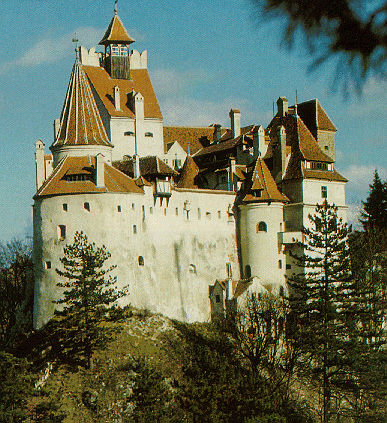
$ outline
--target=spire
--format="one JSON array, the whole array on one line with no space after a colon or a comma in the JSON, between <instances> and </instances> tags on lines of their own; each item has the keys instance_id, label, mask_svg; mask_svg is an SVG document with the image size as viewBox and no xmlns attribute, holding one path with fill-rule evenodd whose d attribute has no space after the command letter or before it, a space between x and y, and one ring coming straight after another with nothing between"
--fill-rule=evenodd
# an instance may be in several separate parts
<instances>
[{"instance_id":1,"label":"spire","mask_svg":"<svg viewBox=\"0 0 387 423\"><path fill-rule=\"evenodd\" d=\"M118 10L118 0L115 0L115 3L114 14L117 15L117 10L118 12L117 8Z\"/></svg>"},{"instance_id":2,"label":"spire","mask_svg":"<svg viewBox=\"0 0 387 423\"><path fill-rule=\"evenodd\" d=\"M135 40L128 33L119 17L116 13L116 8L115 10L115 14L111 21L107 30L103 38L99 43L100 45L104 45L106 46L112 44L124 44L126 45L135 42Z\"/></svg>"},{"instance_id":3,"label":"spire","mask_svg":"<svg viewBox=\"0 0 387 423\"><path fill-rule=\"evenodd\" d=\"M91 87L82 65L76 62L73 69L67 93L60 120L60 127L55 141L52 147L66 145L99 145L112 147L110 143L92 92Z\"/></svg>"}]
</instances>

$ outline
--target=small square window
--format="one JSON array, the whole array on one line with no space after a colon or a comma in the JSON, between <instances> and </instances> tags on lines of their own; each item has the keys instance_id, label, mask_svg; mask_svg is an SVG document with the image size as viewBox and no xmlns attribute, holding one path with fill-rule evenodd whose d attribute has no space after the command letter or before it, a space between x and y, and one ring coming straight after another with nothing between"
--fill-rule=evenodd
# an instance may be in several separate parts
<instances>
[{"instance_id":1,"label":"small square window","mask_svg":"<svg viewBox=\"0 0 387 423\"><path fill-rule=\"evenodd\" d=\"M63 203L63 211L67 212L68 210L68 205L65 203Z\"/></svg>"},{"instance_id":2,"label":"small square window","mask_svg":"<svg viewBox=\"0 0 387 423\"><path fill-rule=\"evenodd\" d=\"M325 145L325 150L329 150L329 146Z\"/></svg>"},{"instance_id":3,"label":"small square window","mask_svg":"<svg viewBox=\"0 0 387 423\"><path fill-rule=\"evenodd\" d=\"M289 270L291 269L291 264L286 264L286 269Z\"/></svg>"}]
</instances>

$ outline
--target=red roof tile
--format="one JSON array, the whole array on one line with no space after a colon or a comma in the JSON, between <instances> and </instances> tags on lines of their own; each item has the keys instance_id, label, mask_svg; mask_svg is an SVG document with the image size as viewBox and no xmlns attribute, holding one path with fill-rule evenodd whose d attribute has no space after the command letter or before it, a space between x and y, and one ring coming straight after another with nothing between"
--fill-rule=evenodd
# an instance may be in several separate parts
<instances>
[{"instance_id":1,"label":"red roof tile","mask_svg":"<svg viewBox=\"0 0 387 423\"><path fill-rule=\"evenodd\" d=\"M106 163L104 165L104 173L105 187L97 187L94 180L95 169L96 161L95 157L85 156L79 157L64 157L50 176L38 191L34 198L39 197L57 195L82 193L103 192L120 192L143 193L133 180L123 173ZM68 181L66 177L70 175L84 175L91 180Z\"/></svg>"},{"instance_id":2,"label":"red roof tile","mask_svg":"<svg viewBox=\"0 0 387 423\"><path fill-rule=\"evenodd\" d=\"M160 109L153 87L151 83L147 69L140 69L130 70L131 80L117 79L112 79L105 69L98 67L88 66L84 66L85 71L92 85L110 116L119 117L134 117L134 113L130 99L133 92L140 92L144 98L144 112L145 118L151 118L162 119L162 115ZM121 104L120 105L120 110L116 110L113 95L115 86L119 86Z\"/></svg>"},{"instance_id":3,"label":"red roof tile","mask_svg":"<svg viewBox=\"0 0 387 423\"><path fill-rule=\"evenodd\" d=\"M181 171L179 181L177 185L177 188L195 189L199 188L197 184L195 179L196 179L199 173L199 168L191 156L187 156Z\"/></svg>"}]
</instances>

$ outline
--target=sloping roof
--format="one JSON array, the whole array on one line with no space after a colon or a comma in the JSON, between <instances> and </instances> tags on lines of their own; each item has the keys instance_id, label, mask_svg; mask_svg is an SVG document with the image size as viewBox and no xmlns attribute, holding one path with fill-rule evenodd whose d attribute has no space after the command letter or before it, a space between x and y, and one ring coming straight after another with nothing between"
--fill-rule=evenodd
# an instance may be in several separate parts
<instances>
[{"instance_id":1,"label":"sloping roof","mask_svg":"<svg viewBox=\"0 0 387 423\"><path fill-rule=\"evenodd\" d=\"M169 144L171 144L176 141L177 141L184 151L188 153L188 144L190 154L194 154L203 147L199 140L200 138L205 137L211 142L213 141L214 131L214 126L206 127L188 127L168 126L164 126L163 130L164 146L164 151L167 152Z\"/></svg>"},{"instance_id":2,"label":"sloping roof","mask_svg":"<svg viewBox=\"0 0 387 423\"><path fill-rule=\"evenodd\" d=\"M120 192L143 193L133 180L123 173L106 163L104 165L104 177L105 187L97 187L95 183L95 177L96 157L82 156L80 157L66 157L62 159L51 175L37 192L34 198L46 196L68 194L101 192ZM66 177L70 175L85 175L92 180L68 181Z\"/></svg>"},{"instance_id":3,"label":"sloping roof","mask_svg":"<svg viewBox=\"0 0 387 423\"><path fill-rule=\"evenodd\" d=\"M173 176L179 174L164 162L156 156L147 156L139 158L140 168L140 174L146 178L148 176L155 176L159 175L168 176ZM131 159L127 159L113 162L113 166L123 172L127 175L133 175L134 169L134 160L130 158Z\"/></svg>"},{"instance_id":4,"label":"sloping roof","mask_svg":"<svg viewBox=\"0 0 387 423\"><path fill-rule=\"evenodd\" d=\"M244 198L243 197L243 202L265 202L269 201L280 202L289 202L288 198L279 191L277 185L274 180L268 168L263 159L258 158L255 166L253 171L251 175L251 183L250 187L246 189L246 194ZM252 194L256 190L260 190L260 196L258 197Z\"/></svg>"},{"instance_id":5,"label":"sloping roof","mask_svg":"<svg viewBox=\"0 0 387 423\"><path fill-rule=\"evenodd\" d=\"M130 101L133 92L140 92L144 99L144 114L145 118L151 118L162 119L162 115L147 69L130 69L130 80L120 79L112 79L106 70L100 67L88 66L84 66L85 71L93 87L109 115L113 117L129 117L134 118L134 111ZM114 99L113 95L115 86L118 86L120 94L120 110L116 110L114 103Z\"/></svg>"},{"instance_id":6,"label":"sloping roof","mask_svg":"<svg viewBox=\"0 0 387 423\"><path fill-rule=\"evenodd\" d=\"M272 132L277 130L277 127L284 126L286 133L286 138L287 154L288 152L288 147L291 147L291 154L293 155L297 152L299 152L304 160L325 162L328 163L333 163L333 159L327 156L321 149L312 134L299 116L291 115L290 114L284 117L275 116L269 125L271 136L271 140L266 153L265 159L271 158L273 154L273 146L277 141L277 134Z\"/></svg>"},{"instance_id":7,"label":"sloping roof","mask_svg":"<svg viewBox=\"0 0 387 423\"><path fill-rule=\"evenodd\" d=\"M310 131L314 134L316 134L316 130L324 130L336 132L337 129L317 99L314 99L309 101L301 103L297 105L297 113L301 118Z\"/></svg>"},{"instance_id":8,"label":"sloping roof","mask_svg":"<svg viewBox=\"0 0 387 423\"><path fill-rule=\"evenodd\" d=\"M121 20L117 14L115 14L111 21L107 30L101 41L98 43L101 45L107 45L112 43L127 44L133 43L135 40L131 37L130 37L125 28Z\"/></svg>"},{"instance_id":9,"label":"sloping roof","mask_svg":"<svg viewBox=\"0 0 387 423\"><path fill-rule=\"evenodd\" d=\"M187 156L183 166L180 173L180 178L176 188L180 188L195 189L199 188L195 182L195 178L196 178L199 172L199 168L191 156Z\"/></svg>"},{"instance_id":10,"label":"sloping roof","mask_svg":"<svg viewBox=\"0 0 387 423\"><path fill-rule=\"evenodd\" d=\"M92 90L83 65L76 63L73 68L64 105L62 111L60 122L60 128L56 139L52 146L71 145L97 145L112 146L109 140L93 95Z\"/></svg>"}]
</instances>

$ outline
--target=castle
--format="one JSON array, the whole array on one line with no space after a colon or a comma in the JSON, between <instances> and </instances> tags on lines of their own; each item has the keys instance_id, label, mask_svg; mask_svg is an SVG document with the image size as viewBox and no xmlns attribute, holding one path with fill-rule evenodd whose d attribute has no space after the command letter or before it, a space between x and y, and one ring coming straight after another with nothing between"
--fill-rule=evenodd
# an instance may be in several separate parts
<instances>
[{"instance_id":1,"label":"castle","mask_svg":"<svg viewBox=\"0 0 387 423\"><path fill-rule=\"evenodd\" d=\"M308 214L313 213L316 204L325 200L338 206L340 215L345 217L345 178L335 170L335 127L317 99L291 106L285 96L277 100L277 113L266 128L260 125L241 126L241 112L235 108L230 111L230 129L217 124L207 127L169 127L163 125L163 117L147 71L147 53L129 49L133 41L116 12L100 44L105 48L102 53L80 47L72 72L61 116L54 124L54 141L46 155L43 141L36 141L36 172L37 192L34 197L34 248L33 255L35 276L34 325L40 329L53 315L55 301L61 294L57 272L65 243L72 243L75 231L83 231L93 243L105 245L111 254L119 287L129 285L129 295L120 301L188 322L207 321L223 311L226 301L236 301L247 290L279 292L286 286L286 277L296 271L290 252L296 250L302 227L308 225Z\"/></svg>"}]
</instances>

